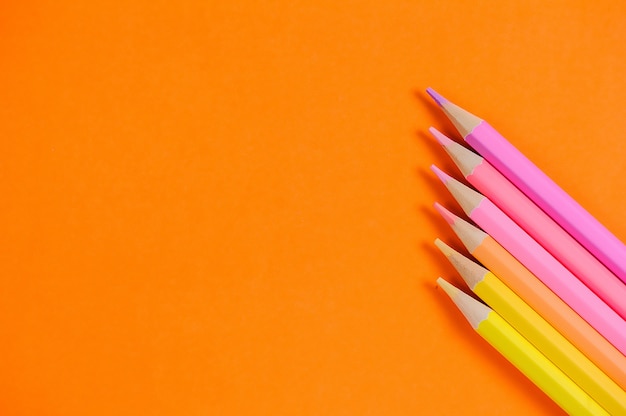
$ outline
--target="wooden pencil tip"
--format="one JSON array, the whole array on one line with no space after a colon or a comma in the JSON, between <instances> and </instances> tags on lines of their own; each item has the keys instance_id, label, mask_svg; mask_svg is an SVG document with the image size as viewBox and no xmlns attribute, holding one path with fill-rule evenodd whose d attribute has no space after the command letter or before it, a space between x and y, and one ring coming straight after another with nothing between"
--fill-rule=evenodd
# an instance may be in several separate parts
<instances>
[{"instance_id":1,"label":"wooden pencil tip","mask_svg":"<svg viewBox=\"0 0 626 416\"><path fill-rule=\"evenodd\" d=\"M484 163L484 159L479 155L464 147L457 143L450 140L450 144L442 146L462 173L465 178L472 174L478 166Z\"/></svg>"},{"instance_id":2,"label":"wooden pencil tip","mask_svg":"<svg viewBox=\"0 0 626 416\"><path fill-rule=\"evenodd\" d=\"M456 287L448 282L444 279L440 277L439 277L436 282L437 282L438 286L442 288L447 295L452 299L454 300L458 295L461 290Z\"/></svg>"},{"instance_id":3,"label":"wooden pencil tip","mask_svg":"<svg viewBox=\"0 0 626 416\"><path fill-rule=\"evenodd\" d=\"M477 329L481 322L486 319L491 311L491 309L485 305L468 295L459 289L440 277L439 276L437 283L446 293L456 305L471 325L476 329Z\"/></svg>"},{"instance_id":4,"label":"wooden pencil tip","mask_svg":"<svg viewBox=\"0 0 626 416\"><path fill-rule=\"evenodd\" d=\"M426 89L427 94L440 106L449 101L439 94L433 89L429 87L429 88Z\"/></svg>"},{"instance_id":5,"label":"wooden pencil tip","mask_svg":"<svg viewBox=\"0 0 626 416\"><path fill-rule=\"evenodd\" d=\"M488 236L485 232L461 218L455 216L455 222L450 225L463 244L470 253L474 253L475 249L481 245L482 243Z\"/></svg>"},{"instance_id":6,"label":"wooden pencil tip","mask_svg":"<svg viewBox=\"0 0 626 416\"><path fill-rule=\"evenodd\" d=\"M486 197L457 180L451 177L444 182L447 188L453 197L459 204L465 213L471 218L472 213L481 203Z\"/></svg>"},{"instance_id":7,"label":"wooden pencil tip","mask_svg":"<svg viewBox=\"0 0 626 416\"><path fill-rule=\"evenodd\" d=\"M443 183L446 184L450 179L451 181L452 177L444 172L435 165L433 163L430 168Z\"/></svg>"},{"instance_id":8,"label":"wooden pencil tip","mask_svg":"<svg viewBox=\"0 0 626 416\"><path fill-rule=\"evenodd\" d=\"M447 257L448 257L454 253L454 250L448 245L438 238L437 238L434 243L441 252Z\"/></svg>"},{"instance_id":9,"label":"wooden pencil tip","mask_svg":"<svg viewBox=\"0 0 626 416\"><path fill-rule=\"evenodd\" d=\"M430 88L426 91L440 107L459 132L464 139L483 121L483 120L443 97Z\"/></svg>"},{"instance_id":10,"label":"wooden pencil tip","mask_svg":"<svg viewBox=\"0 0 626 416\"><path fill-rule=\"evenodd\" d=\"M456 221L459 218L440 204L436 202L434 206L436 209L448 224L453 225Z\"/></svg>"},{"instance_id":11,"label":"wooden pencil tip","mask_svg":"<svg viewBox=\"0 0 626 416\"><path fill-rule=\"evenodd\" d=\"M488 271L488 270L468 258L450 247L441 242L438 246L447 259L463 279L470 289L474 290L475 286L483 280Z\"/></svg>"},{"instance_id":12,"label":"wooden pencil tip","mask_svg":"<svg viewBox=\"0 0 626 416\"><path fill-rule=\"evenodd\" d=\"M447 136L442 133L435 128L430 126L429 131L433 137L437 140L437 142L445 148L445 147L449 146L455 142Z\"/></svg>"}]
</instances>

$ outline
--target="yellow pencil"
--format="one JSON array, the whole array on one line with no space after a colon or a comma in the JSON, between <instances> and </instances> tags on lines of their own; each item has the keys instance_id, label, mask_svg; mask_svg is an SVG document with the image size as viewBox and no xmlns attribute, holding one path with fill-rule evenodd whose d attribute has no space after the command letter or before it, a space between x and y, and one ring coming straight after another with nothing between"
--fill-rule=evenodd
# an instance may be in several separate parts
<instances>
[{"instance_id":1,"label":"yellow pencil","mask_svg":"<svg viewBox=\"0 0 626 416\"><path fill-rule=\"evenodd\" d=\"M612 380L529 306L493 273L457 252L438 239L434 242L459 273L472 291L476 294L560 369L612 415L626 415L626 393Z\"/></svg>"},{"instance_id":2,"label":"yellow pencil","mask_svg":"<svg viewBox=\"0 0 626 416\"><path fill-rule=\"evenodd\" d=\"M522 336L509 324L490 308L471 297L441 278L437 278L437 283L448 295L460 310L468 321L477 332L566 412L571 415L610 415L604 409Z\"/></svg>"}]
</instances>

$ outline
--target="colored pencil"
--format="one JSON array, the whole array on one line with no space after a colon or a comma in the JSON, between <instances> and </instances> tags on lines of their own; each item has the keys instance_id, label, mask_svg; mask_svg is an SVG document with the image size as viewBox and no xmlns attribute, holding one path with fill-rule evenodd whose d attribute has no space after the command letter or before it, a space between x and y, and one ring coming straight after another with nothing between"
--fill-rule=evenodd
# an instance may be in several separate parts
<instances>
[{"instance_id":1,"label":"colored pencil","mask_svg":"<svg viewBox=\"0 0 626 416\"><path fill-rule=\"evenodd\" d=\"M621 387L626 390L626 357L613 346L592 327L569 307L489 235L455 215L440 205L436 204L437 209L459 238L470 254L500 278L506 285L575 346Z\"/></svg>"},{"instance_id":2,"label":"colored pencil","mask_svg":"<svg viewBox=\"0 0 626 416\"><path fill-rule=\"evenodd\" d=\"M465 213L478 225L489 234L526 267L530 271L620 351L626 355L626 322L614 311L531 237L487 198L475 191L433 166L434 171L461 206Z\"/></svg>"},{"instance_id":3,"label":"colored pencil","mask_svg":"<svg viewBox=\"0 0 626 416\"><path fill-rule=\"evenodd\" d=\"M626 415L626 393L611 379L509 288L494 274L456 251L437 238L435 244L459 273L472 291L505 320L572 380L611 414L619 414Z\"/></svg>"},{"instance_id":4,"label":"colored pencil","mask_svg":"<svg viewBox=\"0 0 626 416\"><path fill-rule=\"evenodd\" d=\"M623 318L626 318L626 286L609 270L588 251L491 165L488 161L452 140L432 127L429 131L445 149L470 184L487 197L558 260Z\"/></svg>"},{"instance_id":5,"label":"colored pencil","mask_svg":"<svg viewBox=\"0 0 626 416\"><path fill-rule=\"evenodd\" d=\"M615 236L509 142L485 121L449 101L430 88L426 91L442 109L468 144L484 157L499 171L574 237L626 284L626 245Z\"/></svg>"},{"instance_id":6,"label":"colored pencil","mask_svg":"<svg viewBox=\"0 0 626 416\"><path fill-rule=\"evenodd\" d=\"M474 299L443 279L438 277L437 283L448 295L478 334L497 350L567 413L571 415L610 415L605 410L522 336L510 325L489 307Z\"/></svg>"}]
</instances>

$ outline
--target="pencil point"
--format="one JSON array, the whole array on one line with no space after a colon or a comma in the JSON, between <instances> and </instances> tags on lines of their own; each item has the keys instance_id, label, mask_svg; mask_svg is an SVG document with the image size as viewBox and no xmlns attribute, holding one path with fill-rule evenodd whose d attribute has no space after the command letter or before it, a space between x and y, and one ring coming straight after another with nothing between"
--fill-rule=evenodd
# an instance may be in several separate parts
<instances>
[{"instance_id":1,"label":"pencil point","mask_svg":"<svg viewBox=\"0 0 626 416\"><path fill-rule=\"evenodd\" d=\"M434 243L441 252L447 257L453 254L454 250L448 245L438 238L437 238Z\"/></svg>"},{"instance_id":2,"label":"pencil point","mask_svg":"<svg viewBox=\"0 0 626 416\"><path fill-rule=\"evenodd\" d=\"M444 219L448 224L453 225L456 221L459 218L440 204L439 203L435 203L434 205L437 210Z\"/></svg>"},{"instance_id":3,"label":"pencil point","mask_svg":"<svg viewBox=\"0 0 626 416\"><path fill-rule=\"evenodd\" d=\"M462 136L465 139L483 120L464 109L446 99L430 88L429 87L426 91L440 107Z\"/></svg>"},{"instance_id":4,"label":"pencil point","mask_svg":"<svg viewBox=\"0 0 626 416\"><path fill-rule=\"evenodd\" d=\"M486 197L457 180L450 177L444 183L453 197L459 204L465 213L470 217L474 209L476 209Z\"/></svg>"},{"instance_id":5,"label":"pencil point","mask_svg":"<svg viewBox=\"0 0 626 416\"><path fill-rule=\"evenodd\" d=\"M444 145L443 147L446 152L451 158L463 175L466 178L472 174L476 168L485 162L484 158L459 144L450 140L450 145Z\"/></svg>"},{"instance_id":6,"label":"pencil point","mask_svg":"<svg viewBox=\"0 0 626 416\"><path fill-rule=\"evenodd\" d=\"M446 293L456 305L471 325L476 329L477 329L481 322L487 318L492 310L488 307L478 301L440 277L439 276L437 283Z\"/></svg>"},{"instance_id":7,"label":"pencil point","mask_svg":"<svg viewBox=\"0 0 626 416\"><path fill-rule=\"evenodd\" d=\"M431 165L431 169L441 181L445 184L450 180L452 179L452 177L444 172L435 165Z\"/></svg>"},{"instance_id":8,"label":"pencil point","mask_svg":"<svg viewBox=\"0 0 626 416\"><path fill-rule=\"evenodd\" d=\"M431 127L428 129L432 136L436 139L438 143L444 147L446 147L454 143L454 141L447 136L442 133L434 127Z\"/></svg>"},{"instance_id":9,"label":"pencil point","mask_svg":"<svg viewBox=\"0 0 626 416\"><path fill-rule=\"evenodd\" d=\"M473 254L474 252L488 236L485 232L459 217L455 217L455 222L451 224L452 229L459 238L469 253Z\"/></svg>"},{"instance_id":10,"label":"pencil point","mask_svg":"<svg viewBox=\"0 0 626 416\"><path fill-rule=\"evenodd\" d=\"M447 295L452 299L454 300L461 290L456 287L448 282L444 279L440 277L439 277L436 282L437 282L438 286L442 288Z\"/></svg>"},{"instance_id":11,"label":"pencil point","mask_svg":"<svg viewBox=\"0 0 626 416\"><path fill-rule=\"evenodd\" d=\"M474 290L474 287L483 280L484 276L488 273L488 270L468 258L438 239L434 242L442 253L456 270L463 279L470 289Z\"/></svg>"},{"instance_id":12,"label":"pencil point","mask_svg":"<svg viewBox=\"0 0 626 416\"><path fill-rule=\"evenodd\" d=\"M433 89L429 87L429 88L426 89L427 94L440 106L449 101L439 94Z\"/></svg>"}]
</instances>

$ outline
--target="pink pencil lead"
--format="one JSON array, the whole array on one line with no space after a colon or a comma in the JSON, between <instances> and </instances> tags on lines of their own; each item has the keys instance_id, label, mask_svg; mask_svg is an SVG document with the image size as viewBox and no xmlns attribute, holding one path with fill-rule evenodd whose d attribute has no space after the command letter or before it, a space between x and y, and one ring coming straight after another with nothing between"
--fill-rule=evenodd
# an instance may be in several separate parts
<instances>
[{"instance_id":1,"label":"pink pencil lead","mask_svg":"<svg viewBox=\"0 0 626 416\"><path fill-rule=\"evenodd\" d=\"M433 163L430 168L443 183L445 184L450 180L453 178L447 174L444 172L435 165Z\"/></svg>"},{"instance_id":2,"label":"pink pencil lead","mask_svg":"<svg viewBox=\"0 0 626 416\"><path fill-rule=\"evenodd\" d=\"M435 91L430 87L426 89L426 91L431 98L440 106L441 106L449 101Z\"/></svg>"},{"instance_id":3,"label":"pink pencil lead","mask_svg":"<svg viewBox=\"0 0 626 416\"><path fill-rule=\"evenodd\" d=\"M456 221L459 218L440 204L435 202L434 206L436 209L448 224L453 225Z\"/></svg>"},{"instance_id":4,"label":"pink pencil lead","mask_svg":"<svg viewBox=\"0 0 626 416\"><path fill-rule=\"evenodd\" d=\"M454 143L454 141L433 127L429 127L429 131L433 137L437 140L439 144L445 147L446 147Z\"/></svg>"}]
</instances>

